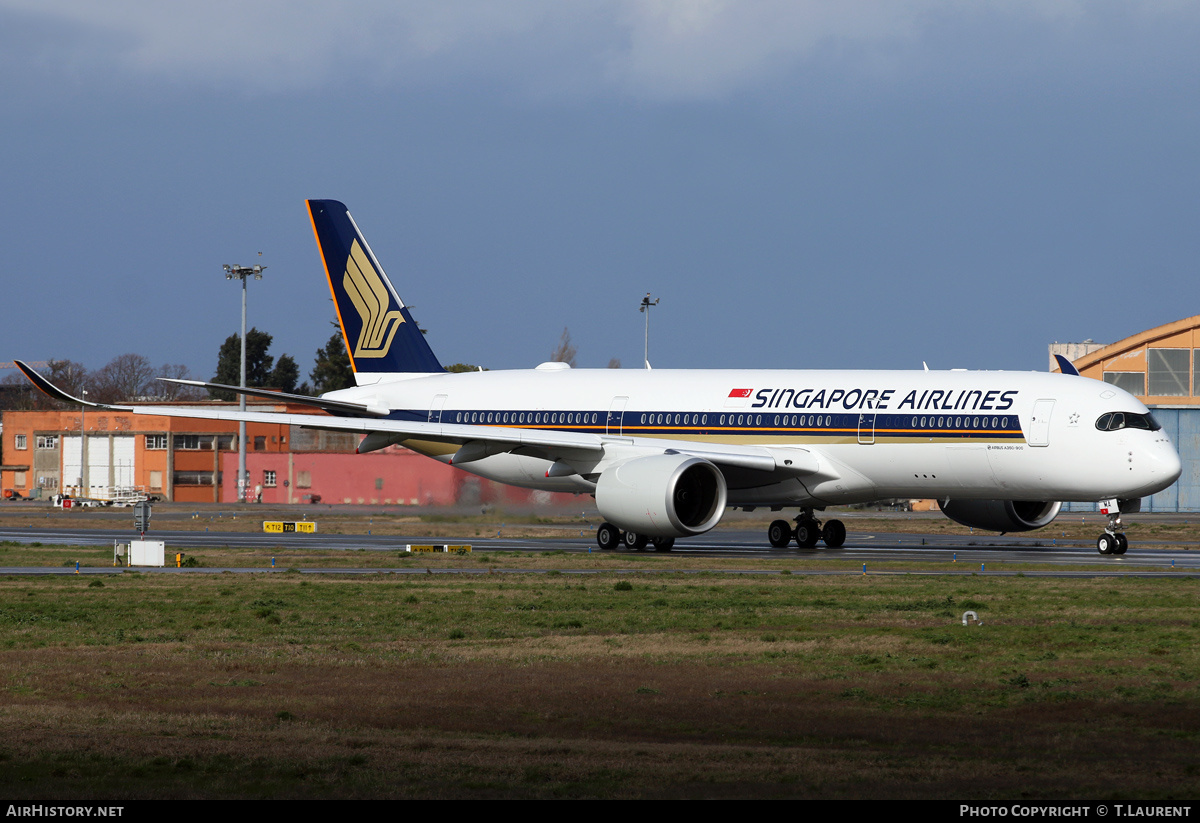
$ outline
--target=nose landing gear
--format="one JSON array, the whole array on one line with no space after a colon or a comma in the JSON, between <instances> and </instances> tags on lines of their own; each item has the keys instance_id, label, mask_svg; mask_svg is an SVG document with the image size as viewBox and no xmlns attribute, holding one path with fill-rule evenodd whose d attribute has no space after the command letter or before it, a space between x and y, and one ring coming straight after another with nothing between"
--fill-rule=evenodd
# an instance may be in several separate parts
<instances>
[{"instance_id":1,"label":"nose landing gear","mask_svg":"<svg viewBox=\"0 0 1200 823\"><path fill-rule=\"evenodd\" d=\"M1108 524L1105 531L1097 540L1097 549L1101 555L1122 555L1126 553L1128 546L1128 540L1121 530L1122 526L1120 515L1119 502L1115 499L1100 501L1099 507L1101 512L1107 516Z\"/></svg>"}]
</instances>

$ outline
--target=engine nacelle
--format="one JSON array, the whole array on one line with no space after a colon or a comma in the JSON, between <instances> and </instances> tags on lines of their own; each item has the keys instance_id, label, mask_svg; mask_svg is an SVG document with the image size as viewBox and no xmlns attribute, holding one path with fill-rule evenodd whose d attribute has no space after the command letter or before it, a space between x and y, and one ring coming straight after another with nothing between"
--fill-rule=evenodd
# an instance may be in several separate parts
<instances>
[{"instance_id":1,"label":"engine nacelle","mask_svg":"<svg viewBox=\"0 0 1200 823\"><path fill-rule=\"evenodd\" d=\"M939 506L945 515L956 522L970 527L1001 532L1017 532L1033 530L1046 526L1058 515L1062 502L993 500L948 499L939 501Z\"/></svg>"},{"instance_id":2,"label":"engine nacelle","mask_svg":"<svg viewBox=\"0 0 1200 823\"><path fill-rule=\"evenodd\" d=\"M723 515L727 498L727 488L724 477L715 464L698 457L676 454L663 454L632 459L602 472L596 483L595 499L601 515L619 528L650 537L680 537L703 533L716 525Z\"/></svg>"}]
</instances>

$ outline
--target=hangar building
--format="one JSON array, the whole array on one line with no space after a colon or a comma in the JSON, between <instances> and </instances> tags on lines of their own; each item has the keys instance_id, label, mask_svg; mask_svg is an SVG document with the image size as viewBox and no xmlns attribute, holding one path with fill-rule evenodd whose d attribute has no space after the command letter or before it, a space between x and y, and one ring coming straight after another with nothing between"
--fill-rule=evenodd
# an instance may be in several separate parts
<instances>
[{"instance_id":1,"label":"hangar building","mask_svg":"<svg viewBox=\"0 0 1200 823\"><path fill-rule=\"evenodd\" d=\"M1135 395L1147 405L1177 447L1183 462L1183 473L1175 485L1143 501L1143 511L1180 512L1200 511L1200 316L1192 316L1145 331L1108 345L1098 345L1088 341L1083 344L1054 344L1049 347L1052 371L1058 371L1053 355L1062 354L1072 361L1082 375L1115 385ZM1095 504L1063 505L1067 511L1094 510Z\"/></svg>"}]
</instances>

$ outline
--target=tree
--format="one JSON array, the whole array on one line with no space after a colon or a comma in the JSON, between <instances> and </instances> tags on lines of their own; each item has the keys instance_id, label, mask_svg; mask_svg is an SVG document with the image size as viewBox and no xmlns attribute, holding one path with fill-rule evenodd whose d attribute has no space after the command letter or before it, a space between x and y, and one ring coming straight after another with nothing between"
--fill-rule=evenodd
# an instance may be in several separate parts
<instances>
[{"instance_id":1,"label":"tree","mask_svg":"<svg viewBox=\"0 0 1200 823\"><path fill-rule=\"evenodd\" d=\"M34 389L32 385L22 373L14 371L0 380L0 408L7 410L31 410L39 407L38 400L46 396Z\"/></svg>"},{"instance_id":2,"label":"tree","mask_svg":"<svg viewBox=\"0 0 1200 823\"><path fill-rule=\"evenodd\" d=\"M89 400L101 403L116 403L141 398L154 391L153 383L155 372L148 358L140 354L128 353L116 357L103 367L90 375Z\"/></svg>"},{"instance_id":3,"label":"tree","mask_svg":"<svg viewBox=\"0 0 1200 823\"><path fill-rule=\"evenodd\" d=\"M459 373L480 371L484 371L488 370L476 365L463 363L457 363L449 366L445 367L445 371L452 373Z\"/></svg>"},{"instance_id":4,"label":"tree","mask_svg":"<svg viewBox=\"0 0 1200 823\"><path fill-rule=\"evenodd\" d=\"M205 395L201 388L190 386L186 386L155 379L155 389L149 393L159 399L173 401L191 401L203 399ZM159 368L155 378L188 379L194 379L189 369L184 364L165 364Z\"/></svg>"},{"instance_id":5,"label":"tree","mask_svg":"<svg viewBox=\"0 0 1200 823\"><path fill-rule=\"evenodd\" d=\"M621 362L619 358L611 358L608 364L607 368L612 369L621 369Z\"/></svg>"},{"instance_id":6,"label":"tree","mask_svg":"<svg viewBox=\"0 0 1200 823\"><path fill-rule=\"evenodd\" d=\"M315 367L310 374L313 391L317 394L355 386L353 372L340 330L332 335L325 347L317 350Z\"/></svg>"},{"instance_id":7,"label":"tree","mask_svg":"<svg viewBox=\"0 0 1200 823\"><path fill-rule=\"evenodd\" d=\"M76 397L81 397L84 390L90 389L89 372L81 363L68 360L50 360L48 379L65 392Z\"/></svg>"},{"instance_id":8,"label":"tree","mask_svg":"<svg viewBox=\"0 0 1200 823\"><path fill-rule=\"evenodd\" d=\"M268 386L274 359L268 352L273 336L253 328L246 333L246 387L263 387ZM241 345L240 335L235 333L227 338L222 345L219 352L217 370L212 382L235 386L239 385L240 379ZM211 396L223 400L233 400L237 396L232 392L217 390L209 390Z\"/></svg>"},{"instance_id":9,"label":"tree","mask_svg":"<svg viewBox=\"0 0 1200 823\"><path fill-rule=\"evenodd\" d=\"M564 362L574 368L576 364L576 348L572 343L568 328L564 327L559 343L550 358L551 362Z\"/></svg>"},{"instance_id":10,"label":"tree","mask_svg":"<svg viewBox=\"0 0 1200 823\"><path fill-rule=\"evenodd\" d=\"M299 369L294 359L289 354L282 354L279 358L269 377L267 385L271 388L275 388L288 393L295 393L297 381L299 380Z\"/></svg>"},{"instance_id":11,"label":"tree","mask_svg":"<svg viewBox=\"0 0 1200 823\"><path fill-rule=\"evenodd\" d=\"M3 395L4 408L14 410L37 410L70 408L71 405L54 400L34 388L22 373L13 373L6 376L0 383L4 386ZM82 364L67 360L50 360L41 374L68 393L80 398L84 390L91 391L88 370Z\"/></svg>"}]
</instances>

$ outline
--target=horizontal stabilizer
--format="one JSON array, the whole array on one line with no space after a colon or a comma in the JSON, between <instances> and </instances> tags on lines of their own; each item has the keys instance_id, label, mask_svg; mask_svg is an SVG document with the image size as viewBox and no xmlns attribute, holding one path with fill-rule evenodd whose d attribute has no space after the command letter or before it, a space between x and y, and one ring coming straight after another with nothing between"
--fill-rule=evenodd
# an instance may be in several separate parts
<instances>
[{"instance_id":1,"label":"horizontal stabilizer","mask_svg":"<svg viewBox=\"0 0 1200 823\"><path fill-rule=\"evenodd\" d=\"M317 397L256 388L246 388L216 383L184 379L166 378L157 378L162 381L214 390L226 391L256 397L316 407L332 412L378 416L387 416L390 412L386 408L364 404L326 399Z\"/></svg>"}]
</instances>

